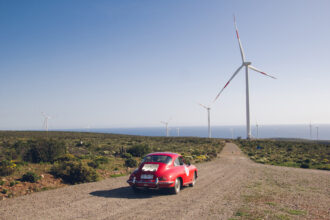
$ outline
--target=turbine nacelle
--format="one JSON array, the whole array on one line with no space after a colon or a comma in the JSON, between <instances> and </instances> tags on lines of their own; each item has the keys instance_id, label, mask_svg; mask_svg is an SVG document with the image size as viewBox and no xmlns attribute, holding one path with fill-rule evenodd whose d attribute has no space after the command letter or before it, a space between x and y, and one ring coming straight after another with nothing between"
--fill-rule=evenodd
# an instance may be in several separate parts
<instances>
[{"instance_id":1,"label":"turbine nacelle","mask_svg":"<svg viewBox=\"0 0 330 220\"><path fill-rule=\"evenodd\" d=\"M251 62L243 62L244 67L245 66L248 66L252 64Z\"/></svg>"}]
</instances>

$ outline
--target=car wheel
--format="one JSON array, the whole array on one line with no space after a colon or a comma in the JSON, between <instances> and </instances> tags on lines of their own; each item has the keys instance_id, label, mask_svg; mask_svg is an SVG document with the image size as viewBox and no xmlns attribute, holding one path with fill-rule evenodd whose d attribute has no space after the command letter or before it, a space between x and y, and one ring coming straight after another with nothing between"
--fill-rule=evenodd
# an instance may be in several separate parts
<instances>
[{"instance_id":1,"label":"car wheel","mask_svg":"<svg viewBox=\"0 0 330 220\"><path fill-rule=\"evenodd\" d=\"M174 194L178 194L180 192L181 186L181 182L180 178L178 178L175 180L175 184L173 188L172 189L172 193Z\"/></svg>"},{"instance_id":2,"label":"car wheel","mask_svg":"<svg viewBox=\"0 0 330 220\"><path fill-rule=\"evenodd\" d=\"M189 184L190 187L194 187L194 186L196 182L197 176L195 171L194 174L193 179L191 184Z\"/></svg>"}]
</instances>

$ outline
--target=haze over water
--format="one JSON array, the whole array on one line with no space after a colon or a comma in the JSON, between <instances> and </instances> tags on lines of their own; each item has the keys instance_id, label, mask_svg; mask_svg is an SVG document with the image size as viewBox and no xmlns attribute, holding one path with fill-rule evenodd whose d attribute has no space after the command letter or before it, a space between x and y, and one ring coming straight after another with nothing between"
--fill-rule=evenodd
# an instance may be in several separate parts
<instances>
[{"instance_id":1,"label":"haze over water","mask_svg":"<svg viewBox=\"0 0 330 220\"><path fill-rule=\"evenodd\" d=\"M251 126L252 133L253 137L264 138L295 138L310 139L310 130L309 125L259 125L258 136L256 126ZM135 128L100 128L84 129L80 130L74 129L74 131L84 131L105 133L126 134L131 135L154 136L165 136L166 132L165 127L139 127ZM245 126L212 126L212 137L217 138L235 138L239 137L246 138L246 130ZM179 128L179 136L186 136L207 137L208 134L207 127L199 126L189 126L191 127L170 127L169 132L169 136L178 136L177 128ZM320 128L319 129L318 140L330 140L330 124L323 124L321 125L313 125L312 130L312 139L315 140L317 139L317 131L316 127Z\"/></svg>"}]
</instances>

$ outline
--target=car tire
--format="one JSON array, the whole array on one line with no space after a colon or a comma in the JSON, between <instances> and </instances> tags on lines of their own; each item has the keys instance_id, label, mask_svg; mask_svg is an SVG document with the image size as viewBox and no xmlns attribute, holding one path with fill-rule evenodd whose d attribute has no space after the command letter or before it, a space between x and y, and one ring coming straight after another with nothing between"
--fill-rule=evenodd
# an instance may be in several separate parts
<instances>
[{"instance_id":1,"label":"car tire","mask_svg":"<svg viewBox=\"0 0 330 220\"><path fill-rule=\"evenodd\" d=\"M194 187L195 186L197 177L196 172L194 172L194 175L193 180L191 184L189 184L190 187Z\"/></svg>"},{"instance_id":2,"label":"car tire","mask_svg":"<svg viewBox=\"0 0 330 220\"><path fill-rule=\"evenodd\" d=\"M180 192L181 188L181 182L180 178L178 178L175 180L175 184L173 188L171 190L173 195L174 194L178 194Z\"/></svg>"}]
</instances>

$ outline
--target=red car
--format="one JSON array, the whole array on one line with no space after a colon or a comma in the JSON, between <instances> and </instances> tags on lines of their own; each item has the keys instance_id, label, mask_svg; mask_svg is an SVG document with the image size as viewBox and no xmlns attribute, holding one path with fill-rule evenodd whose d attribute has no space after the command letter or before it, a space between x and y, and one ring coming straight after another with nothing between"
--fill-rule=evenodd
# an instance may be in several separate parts
<instances>
[{"instance_id":1,"label":"red car","mask_svg":"<svg viewBox=\"0 0 330 220\"><path fill-rule=\"evenodd\" d=\"M138 191L140 187L141 188L169 188L174 194L178 194L182 186L186 186L188 185L192 187L195 185L197 177L197 168L193 165L186 165L181 155L175 153L165 152L157 152L155 153L151 153L144 157L141 163L137 169L131 174L128 181L127 181L134 191Z\"/></svg>"}]
</instances>

